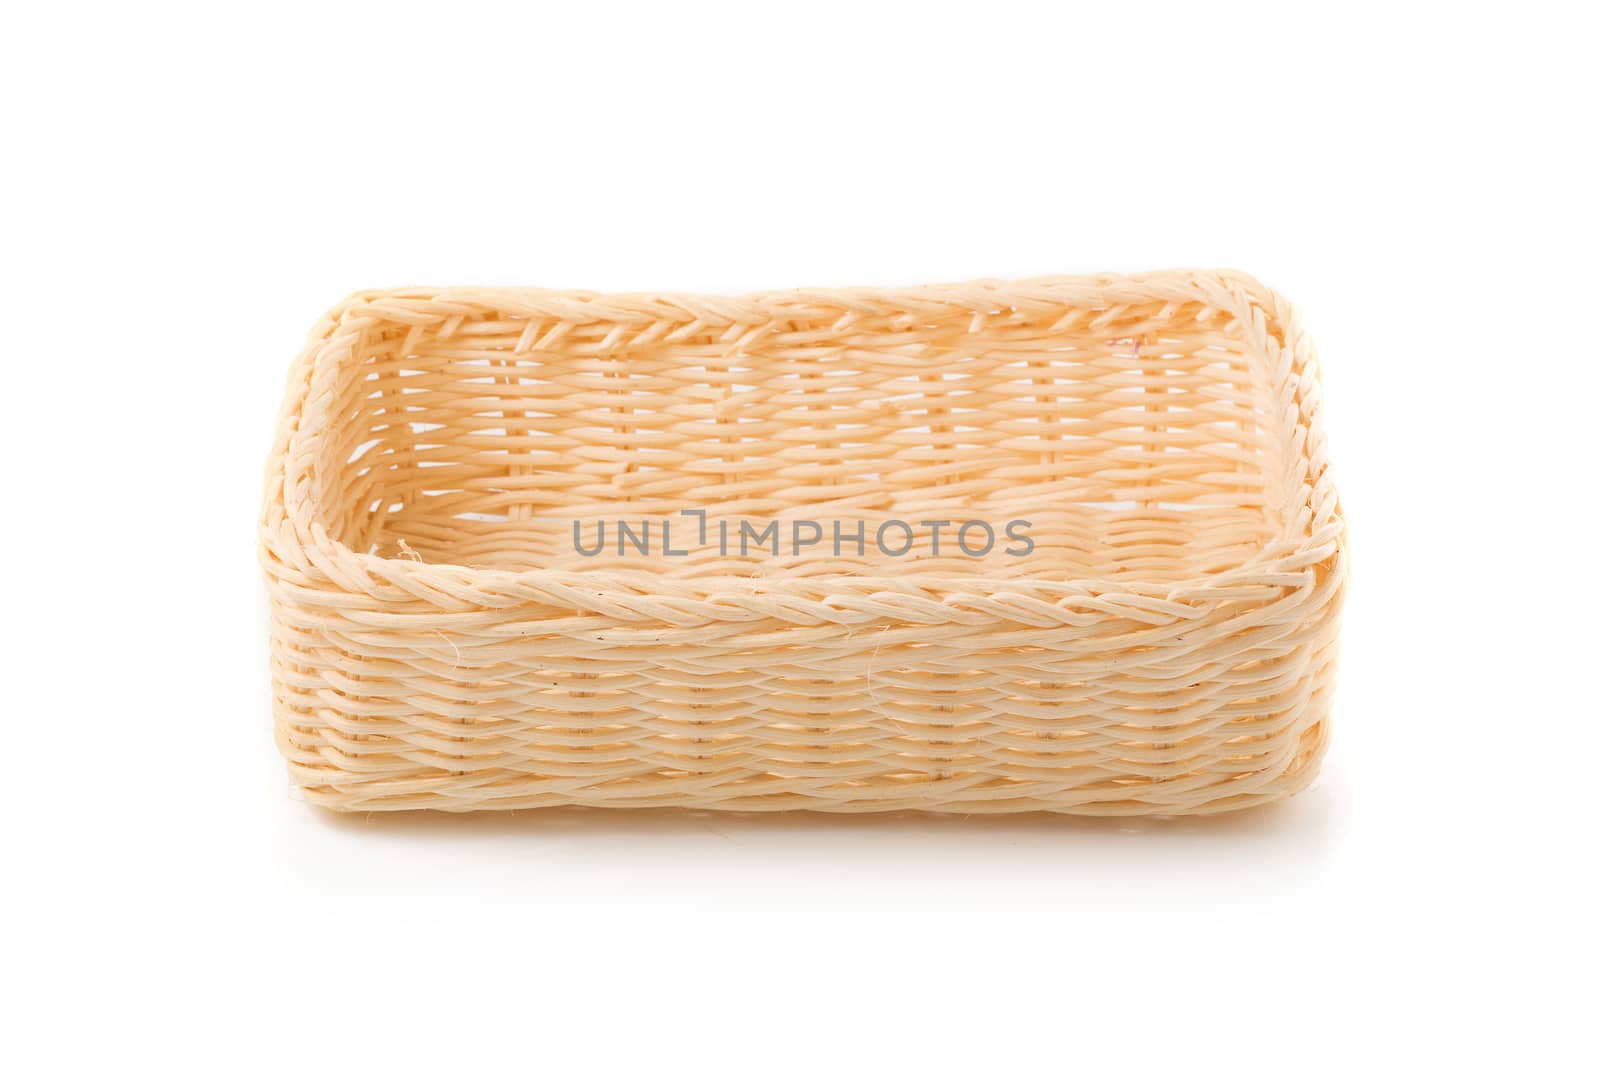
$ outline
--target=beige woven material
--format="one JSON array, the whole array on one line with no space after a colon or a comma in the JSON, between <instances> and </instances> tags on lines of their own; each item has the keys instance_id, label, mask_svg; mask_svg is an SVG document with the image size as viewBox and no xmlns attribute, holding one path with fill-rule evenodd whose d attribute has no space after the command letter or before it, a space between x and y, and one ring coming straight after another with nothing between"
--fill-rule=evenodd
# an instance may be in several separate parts
<instances>
[{"instance_id":1,"label":"beige woven material","mask_svg":"<svg viewBox=\"0 0 1600 1067\"><path fill-rule=\"evenodd\" d=\"M260 546L270 591L277 738L310 800L336 809L504 809L566 804L755 810L1186 813L1239 809L1298 791L1312 780L1325 747L1343 569L1343 522L1327 471L1313 351L1288 303L1246 276L1220 272L1165 272L880 290L792 291L741 297L589 294L525 289L410 290L359 294L325 317L293 371L267 478ZM718 530L776 522L780 544L720 545ZM904 554L882 551L873 535L898 519L915 534ZM617 537L619 521L656 538L649 555ZM819 545L795 543L806 522L824 531ZM1003 532L1020 519L1033 550Z\"/></svg>"}]
</instances>

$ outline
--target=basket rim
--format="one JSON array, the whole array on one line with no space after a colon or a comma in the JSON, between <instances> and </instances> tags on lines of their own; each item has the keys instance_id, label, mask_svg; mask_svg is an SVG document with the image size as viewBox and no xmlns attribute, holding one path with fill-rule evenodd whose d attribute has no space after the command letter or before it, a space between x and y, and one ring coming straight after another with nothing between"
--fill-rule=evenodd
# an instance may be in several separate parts
<instances>
[{"instance_id":1,"label":"basket rim","mask_svg":"<svg viewBox=\"0 0 1600 1067\"><path fill-rule=\"evenodd\" d=\"M1112 614L1153 623L1197 618L1225 602L1273 600L1317 584L1317 569L1333 560L1341 566L1345 523L1328 471L1317 407L1315 354L1292 305L1243 271L1208 269L1041 277L913 286L774 290L727 297L676 293L605 293L516 287L413 287L359 291L324 315L292 372L268 469L260 526L260 559L268 576L301 588L320 604L341 601L345 607L420 601L443 606L505 607L530 600L618 618L735 620L774 616L803 620L891 617L908 621L947 621L974 611L1043 623L1076 621L1086 614ZM307 400L312 376L324 359L377 321L434 326L484 310L579 324L629 324L667 319L690 325L762 327L776 321L837 321L855 314L959 309L973 314L1103 312L1116 307L1160 302L1207 305L1244 321L1248 354L1298 388L1306 472L1285 507L1309 514L1302 531L1268 539L1250 558L1222 571L1177 581L857 575L693 578L625 571L576 571L554 568L503 569L385 557L354 551L311 516L310 500L284 498L287 459L320 433L327 395ZM346 596L313 591L321 578Z\"/></svg>"}]
</instances>

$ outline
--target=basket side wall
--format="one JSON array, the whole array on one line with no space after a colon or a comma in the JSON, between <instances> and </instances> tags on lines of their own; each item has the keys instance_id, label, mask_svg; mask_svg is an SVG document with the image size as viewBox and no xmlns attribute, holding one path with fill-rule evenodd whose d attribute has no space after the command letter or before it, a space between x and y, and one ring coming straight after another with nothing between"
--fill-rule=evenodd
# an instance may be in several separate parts
<instances>
[{"instance_id":1,"label":"basket side wall","mask_svg":"<svg viewBox=\"0 0 1600 1067\"><path fill-rule=\"evenodd\" d=\"M1156 635L1107 622L1083 628L961 627L724 627L690 635L596 620L505 614L473 626L398 632L392 618L365 625L304 604L275 606L274 670L279 740L296 780L314 802L342 810L523 808L568 804L616 807L685 806L738 810L868 811L907 808L961 812L1053 811L1086 814L1178 814L1243 808L1295 792L1311 780L1325 745L1341 577L1336 564L1321 569L1319 580L1270 605L1242 605Z\"/></svg>"}]
</instances>

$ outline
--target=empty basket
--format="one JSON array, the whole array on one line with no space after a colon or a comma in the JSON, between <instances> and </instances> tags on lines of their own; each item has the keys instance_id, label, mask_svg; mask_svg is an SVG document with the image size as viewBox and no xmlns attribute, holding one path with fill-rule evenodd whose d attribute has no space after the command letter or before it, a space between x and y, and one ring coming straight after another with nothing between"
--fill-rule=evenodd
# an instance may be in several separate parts
<instances>
[{"instance_id":1,"label":"empty basket","mask_svg":"<svg viewBox=\"0 0 1600 1067\"><path fill-rule=\"evenodd\" d=\"M342 810L677 806L747 810L1195 813L1248 807L1306 787L1325 751L1343 573L1343 521L1327 467L1313 348L1285 300L1239 273L1186 271L889 289L805 290L744 296L610 295L525 289L416 289L358 294L327 315L293 370L267 477L260 553L270 592L277 736L294 780L313 802Z\"/></svg>"}]
</instances>

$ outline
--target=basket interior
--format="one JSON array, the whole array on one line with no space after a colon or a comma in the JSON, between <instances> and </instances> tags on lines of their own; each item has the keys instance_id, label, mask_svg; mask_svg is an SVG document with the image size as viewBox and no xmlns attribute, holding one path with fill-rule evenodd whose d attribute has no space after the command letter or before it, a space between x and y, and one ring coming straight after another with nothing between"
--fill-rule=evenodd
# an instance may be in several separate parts
<instances>
[{"instance_id":1,"label":"basket interior","mask_svg":"<svg viewBox=\"0 0 1600 1067\"><path fill-rule=\"evenodd\" d=\"M760 326L532 322L488 309L428 327L378 321L365 326L319 444L318 519L351 550L486 568L638 569L686 577L845 574L936 574L1166 581L1229 569L1248 560L1275 534L1281 502L1269 498L1283 443L1274 441L1261 360L1248 352L1236 319L1208 305L1154 305L1063 314L1010 313L767 323ZM761 537L776 520L777 546Z\"/></svg>"}]
</instances>

